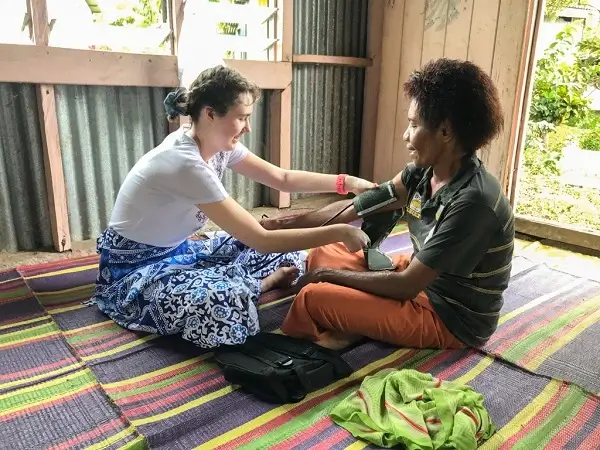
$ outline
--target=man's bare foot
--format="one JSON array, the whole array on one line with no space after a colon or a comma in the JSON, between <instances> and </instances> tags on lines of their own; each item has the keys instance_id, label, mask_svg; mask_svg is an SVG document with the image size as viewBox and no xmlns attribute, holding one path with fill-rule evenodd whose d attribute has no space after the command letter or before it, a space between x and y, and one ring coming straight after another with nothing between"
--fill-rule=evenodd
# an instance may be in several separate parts
<instances>
[{"instance_id":1,"label":"man's bare foot","mask_svg":"<svg viewBox=\"0 0 600 450\"><path fill-rule=\"evenodd\" d=\"M298 277L299 273L298 268L294 267L281 267L272 274L263 279L261 286L262 292L266 292L276 288L286 288L290 287L294 280Z\"/></svg>"},{"instance_id":2,"label":"man's bare foot","mask_svg":"<svg viewBox=\"0 0 600 450\"><path fill-rule=\"evenodd\" d=\"M315 343L321 346L333 350L341 350L354 344L365 338L360 335L355 335L338 332L330 330L319 340Z\"/></svg>"}]
</instances>

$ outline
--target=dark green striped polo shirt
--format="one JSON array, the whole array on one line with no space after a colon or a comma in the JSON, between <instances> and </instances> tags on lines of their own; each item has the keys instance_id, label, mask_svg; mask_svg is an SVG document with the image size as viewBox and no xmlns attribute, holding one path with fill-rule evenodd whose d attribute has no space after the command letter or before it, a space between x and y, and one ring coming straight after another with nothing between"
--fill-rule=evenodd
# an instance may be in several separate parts
<instances>
[{"instance_id":1,"label":"dark green striped polo shirt","mask_svg":"<svg viewBox=\"0 0 600 450\"><path fill-rule=\"evenodd\" d=\"M484 344L497 328L500 310L503 305L503 293L509 283L514 245L514 218L512 208L497 179L488 172L477 157L465 159L462 167L450 183L440 189L431 197L431 183L432 169L419 169L410 163L403 172L402 180L408 191L408 202L405 215L414 249L413 257L442 274L425 289L435 310L447 327L455 336L468 345L477 346Z\"/></svg>"}]
</instances>

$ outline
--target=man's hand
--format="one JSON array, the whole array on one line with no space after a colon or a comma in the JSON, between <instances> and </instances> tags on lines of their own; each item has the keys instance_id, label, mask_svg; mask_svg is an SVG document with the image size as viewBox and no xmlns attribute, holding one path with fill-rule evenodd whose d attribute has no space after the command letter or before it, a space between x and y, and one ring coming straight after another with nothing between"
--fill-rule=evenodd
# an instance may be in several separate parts
<instances>
[{"instance_id":1,"label":"man's hand","mask_svg":"<svg viewBox=\"0 0 600 450\"><path fill-rule=\"evenodd\" d=\"M295 285L297 291L299 291L304 287L309 284L314 283L324 282L327 275L331 273L333 269L325 268L316 268L316 269L306 272L303 276L299 278Z\"/></svg>"},{"instance_id":2,"label":"man's hand","mask_svg":"<svg viewBox=\"0 0 600 450\"><path fill-rule=\"evenodd\" d=\"M277 218L273 218L263 217L259 222L262 227L267 230L274 230L282 228Z\"/></svg>"}]
</instances>

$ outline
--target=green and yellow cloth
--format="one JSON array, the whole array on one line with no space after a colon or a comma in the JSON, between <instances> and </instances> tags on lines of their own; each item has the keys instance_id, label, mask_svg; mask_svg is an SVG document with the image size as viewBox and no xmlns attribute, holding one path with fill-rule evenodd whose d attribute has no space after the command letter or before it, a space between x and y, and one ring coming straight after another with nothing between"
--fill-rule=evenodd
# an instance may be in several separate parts
<instances>
[{"instance_id":1,"label":"green and yellow cloth","mask_svg":"<svg viewBox=\"0 0 600 450\"><path fill-rule=\"evenodd\" d=\"M459 450L476 449L479 442L490 438L496 430L484 406L484 397L470 387L450 381L442 381L428 374L409 369L402 370L385 369L372 376L365 377L359 389L340 402L331 412L332 420L349 431L356 437L385 448L403 445L409 450L421 450L454 449Z\"/></svg>"}]
</instances>

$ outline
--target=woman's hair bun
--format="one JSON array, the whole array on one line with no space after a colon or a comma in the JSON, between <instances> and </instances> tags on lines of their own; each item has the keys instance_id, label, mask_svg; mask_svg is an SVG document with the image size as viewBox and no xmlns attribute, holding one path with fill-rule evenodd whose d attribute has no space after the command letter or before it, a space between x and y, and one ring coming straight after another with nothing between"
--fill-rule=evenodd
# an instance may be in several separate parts
<instances>
[{"instance_id":1,"label":"woman's hair bun","mask_svg":"<svg viewBox=\"0 0 600 450\"><path fill-rule=\"evenodd\" d=\"M179 116L185 116L189 115L187 111L188 99L188 90L184 87L180 87L174 91L170 92L166 97L163 103L164 103L165 110L169 121L176 121Z\"/></svg>"}]
</instances>

